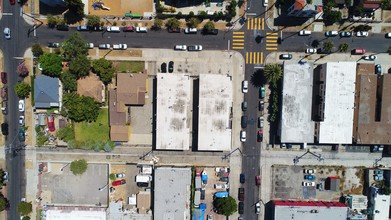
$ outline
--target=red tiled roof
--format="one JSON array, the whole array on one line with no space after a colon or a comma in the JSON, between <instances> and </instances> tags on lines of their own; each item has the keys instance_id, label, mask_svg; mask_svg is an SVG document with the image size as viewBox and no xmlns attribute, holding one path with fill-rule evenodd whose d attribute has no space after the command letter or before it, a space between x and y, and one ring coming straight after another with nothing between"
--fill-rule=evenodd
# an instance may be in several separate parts
<instances>
[{"instance_id":1,"label":"red tiled roof","mask_svg":"<svg viewBox=\"0 0 391 220\"><path fill-rule=\"evenodd\" d=\"M296 0L295 3L295 10L302 10L304 7L306 3L306 0Z\"/></svg>"},{"instance_id":2,"label":"red tiled roof","mask_svg":"<svg viewBox=\"0 0 391 220\"><path fill-rule=\"evenodd\" d=\"M315 207L313 206L320 207L347 207L347 205L343 203L338 202L320 201L302 201L284 200L272 200L273 204L277 206L310 206Z\"/></svg>"}]
</instances>

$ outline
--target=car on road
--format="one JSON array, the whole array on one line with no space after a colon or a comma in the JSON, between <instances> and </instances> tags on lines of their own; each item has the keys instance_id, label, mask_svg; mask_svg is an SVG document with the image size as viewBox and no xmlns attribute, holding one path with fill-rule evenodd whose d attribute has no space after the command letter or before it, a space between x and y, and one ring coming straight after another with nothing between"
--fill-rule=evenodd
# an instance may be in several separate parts
<instances>
[{"instance_id":1,"label":"car on road","mask_svg":"<svg viewBox=\"0 0 391 220\"><path fill-rule=\"evenodd\" d=\"M258 120L258 128L263 128L264 124L264 118L263 117L259 117Z\"/></svg>"},{"instance_id":2,"label":"car on road","mask_svg":"<svg viewBox=\"0 0 391 220\"><path fill-rule=\"evenodd\" d=\"M168 65L168 72L171 73L174 71L174 62L172 61L170 61Z\"/></svg>"},{"instance_id":3,"label":"car on road","mask_svg":"<svg viewBox=\"0 0 391 220\"><path fill-rule=\"evenodd\" d=\"M25 122L25 117L23 116L19 116L19 124L20 126L24 126Z\"/></svg>"},{"instance_id":4,"label":"car on road","mask_svg":"<svg viewBox=\"0 0 391 220\"><path fill-rule=\"evenodd\" d=\"M356 37L368 37L369 35L369 33L365 31L358 31L360 32L356 32Z\"/></svg>"},{"instance_id":5,"label":"car on road","mask_svg":"<svg viewBox=\"0 0 391 220\"><path fill-rule=\"evenodd\" d=\"M247 93L248 91L248 82L249 81L246 80L242 81L242 91L243 93Z\"/></svg>"},{"instance_id":6,"label":"car on road","mask_svg":"<svg viewBox=\"0 0 391 220\"><path fill-rule=\"evenodd\" d=\"M260 204L258 201L255 205L255 212L258 216L260 213Z\"/></svg>"},{"instance_id":7,"label":"car on road","mask_svg":"<svg viewBox=\"0 0 391 220\"><path fill-rule=\"evenodd\" d=\"M357 55L362 55L366 53L366 50L364 49L354 49L353 51L352 49L352 54Z\"/></svg>"},{"instance_id":8,"label":"car on road","mask_svg":"<svg viewBox=\"0 0 391 220\"><path fill-rule=\"evenodd\" d=\"M181 31L181 29L179 28L174 28L168 27L167 29L169 33L180 33Z\"/></svg>"},{"instance_id":9,"label":"car on road","mask_svg":"<svg viewBox=\"0 0 391 220\"><path fill-rule=\"evenodd\" d=\"M288 60L292 59L293 55L292 57L292 54L281 54L279 57L279 59L284 60Z\"/></svg>"},{"instance_id":10,"label":"car on road","mask_svg":"<svg viewBox=\"0 0 391 220\"><path fill-rule=\"evenodd\" d=\"M245 189L243 188L239 188L238 192L239 196L238 194L238 200L240 201L244 201L245 195Z\"/></svg>"},{"instance_id":11,"label":"car on road","mask_svg":"<svg viewBox=\"0 0 391 220\"><path fill-rule=\"evenodd\" d=\"M112 186L117 186L126 184L126 180L124 179L120 179L122 180L117 180L112 182Z\"/></svg>"},{"instance_id":12,"label":"car on road","mask_svg":"<svg viewBox=\"0 0 391 220\"><path fill-rule=\"evenodd\" d=\"M256 176L255 177L255 183L257 186L261 185L261 177L262 176L258 175Z\"/></svg>"},{"instance_id":13,"label":"car on road","mask_svg":"<svg viewBox=\"0 0 391 220\"><path fill-rule=\"evenodd\" d=\"M15 5L15 0L10 0L10 4L13 5Z\"/></svg>"},{"instance_id":14,"label":"car on road","mask_svg":"<svg viewBox=\"0 0 391 220\"><path fill-rule=\"evenodd\" d=\"M6 27L4 29L4 35L6 39L10 39L11 37L11 33L10 28Z\"/></svg>"},{"instance_id":15,"label":"car on road","mask_svg":"<svg viewBox=\"0 0 391 220\"><path fill-rule=\"evenodd\" d=\"M110 49L111 48L110 44L99 44L98 47L100 49Z\"/></svg>"},{"instance_id":16,"label":"car on road","mask_svg":"<svg viewBox=\"0 0 391 220\"><path fill-rule=\"evenodd\" d=\"M92 43L87 43L87 48L89 49L93 49L94 48L94 44Z\"/></svg>"},{"instance_id":17,"label":"car on road","mask_svg":"<svg viewBox=\"0 0 391 220\"><path fill-rule=\"evenodd\" d=\"M185 30L184 28L184 33L187 34L197 34L197 29L195 28L186 28Z\"/></svg>"},{"instance_id":18,"label":"car on road","mask_svg":"<svg viewBox=\"0 0 391 220\"><path fill-rule=\"evenodd\" d=\"M242 111L247 111L248 104L245 100L243 103L242 101Z\"/></svg>"},{"instance_id":19,"label":"car on road","mask_svg":"<svg viewBox=\"0 0 391 220\"><path fill-rule=\"evenodd\" d=\"M1 109L3 114L6 115L8 114L8 102L3 100L2 102L2 106Z\"/></svg>"},{"instance_id":20,"label":"car on road","mask_svg":"<svg viewBox=\"0 0 391 220\"><path fill-rule=\"evenodd\" d=\"M246 174L242 173L240 175L240 182L241 184L245 183L245 175Z\"/></svg>"},{"instance_id":21,"label":"car on road","mask_svg":"<svg viewBox=\"0 0 391 220\"><path fill-rule=\"evenodd\" d=\"M241 116L241 126L242 128L246 128L247 126L248 117L246 116Z\"/></svg>"},{"instance_id":22,"label":"car on road","mask_svg":"<svg viewBox=\"0 0 391 220\"><path fill-rule=\"evenodd\" d=\"M240 131L240 138L241 142L246 142L246 131L242 131L244 130Z\"/></svg>"},{"instance_id":23,"label":"car on road","mask_svg":"<svg viewBox=\"0 0 391 220\"><path fill-rule=\"evenodd\" d=\"M23 100L19 100L19 102L18 107L20 112L24 112L25 110L25 101Z\"/></svg>"},{"instance_id":24,"label":"car on road","mask_svg":"<svg viewBox=\"0 0 391 220\"><path fill-rule=\"evenodd\" d=\"M264 131L260 130L257 132L257 142L262 142L263 140L263 132Z\"/></svg>"},{"instance_id":25,"label":"car on road","mask_svg":"<svg viewBox=\"0 0 391 220\"><path fill-rule=\"evenodd\" d=\"M259 111L264 111L264 102L265 101L261 100L259 102Z\"/></svg>"},{"instance_id":26,"label":"car on road","mask_svg":"<svg viewBox=\"0 0 391 220\"><path fill-rule=\"evenodd\" d=\"M25 131L24 127L20 127L18 134L18 137L20 142L24 142L25 140Z\"/></svg>"},{"instance_id":27,"label":"car on road","mask_svg":"<svg viewBox=\"0 0 391 220\"><path fill-rule=\"evenodd\" d=\"M120 31L120 27L116 26L107 26L106 31L107 29L107 32L119 33Z\"/></svg>"},{"instance_id":28,"label":"car on road","mask_svg":"<svg viewBox=\"0 0 391 220\"><path fill-rule=\"evenodd\" d=\"M352 35L352 33L350 32L342 31L344 32L340 32L340 37L351 37Z\"/></svg>"},{"instance_id":29,"label":"car on road","mask_svg":"<svg viewBox=\"0 0 391 220\"><path fill-rule=\"evenodd\" d=\"M5 72L1 72L1 81L3 84L7 84L7 73Z\"/></svg>"},{"instance_id":30,"label":"car on road","mask_svg":"<svg viewBox=\"0 0 391 220\"><path fill-rule=\"evenodd\" d=\"M102 26L89 26L88 29L96 32L100 32L104 30L104 27Z\"/></svg>"},{"instance_id":31,"label":"car on road","mask_svg":"<svg viewBox=\"0 0 391 220\"><path fill-rule=\"evenodd\" d=\"M316 172L316 170L314 169L305 169L304 168L303 173L308 174L315 174Z\"/></svg>"},{"instance_id":32,"label":"car on road","mask_svg":"<svg viewBox=\"0 0 391 220\"><path fill-rule=\"evenodd\" d=\"M338 31L327 31L326 33L325 31L325 36L328 37L333 37L338 35Z\"/></svg>"},{"instance_id":33,"label":"car on road","mask_svg":"<svg viewBox=\"0 0 391 220\"><path fill-rule=\"evenodd\" d=\"M4 101L8 100L8 90L7 86L3 86L1 90L1 96L3 100Z\"/></svg>"},{"instance_id":34,"label":"car on road","mask_svg":"<svg viewBox=\"0 0 391 220\"><path fill-rule=\"evenodd\" d=\"M89 31L89 30L88 26L77 26L76 30L79 31Z\"/></svg>"},{"instance_id":35,"label":"car on road","mask_svg":"<svg viewBox=\"0 0 391 220\"><path fill-rule=\"evenodd\" d=\"M306 36L311 35L311 31L306 30L302 30L300 31L299 32L299 36Z\"/></svg>"},{"instance_id":36,"label":"car on road","mask_svg":"<svg viewBox=\"0 0 391 220\"><path fill-rule=\"evenodd\" d=\"M259 92L259 97L260 99L264 99L265 97L265 87L263 86L261 86Z\"/></svg>"},{"instance_id":37,"label":"car on road","mask_svg":"<svg viewBox=\"0 0 391 220\"><path fill-rule=\"evenodd\" d=\"M202 45L191 45L193 46L188 46L187 49L189 51L202 51L203 48Z\"/></svg>"},{"instance_id":38,"label":"car on road","mask_svg":"<svg viewBox=\"0 0 391 220\"><path fill-rule=\"evenodd\" d=\"M314 175L306 175L305 174L304 179L309 180L315 180L316 178L316 176Z\"/></svg>"},{"instance_id":39,"label":"car on road","mask_svg":"<svg viewBox=\"0 0 391 220\"><path fill-rule=\"evenodd\" d=\"M123 28L123 32L134 32L135 31L135 27L133 26L127 26L129 27L125 27Z\"/></svg>"},{"instance_id":40,"label":"car on road","mask_svg":"<svg viewBox=\"0 0 391 220\"><path fill-rule=\"evenodd\" d=\"M373 61L377 59L377 56L375 55L366 55L368 56L363 56L363 58L364 60Z\"/></svg>"},{"instance_id":41,"label":"car on road","mask_svg":"<svg viewBox=\"0 0 391 220\"><path fill-rule=\"evenodd\" d=\"M218 33L218 29L203 29L203 34L208 35L217 35Z\"/></svg>"},{"instance_id":42,"label":"car on road","mask_svg":"<svg viewBox=\"0 0 391 220\"><path fill-rule=\"evenodd\" d=\"M302 184L302 186L315 186L316 185L315 182L309 182L303 181Z\"/></svg>"},{"instance_id":43,"label":"car on road","mask_svg":"<svg viewBox=\"0 0 391 220\"><path fill-rule=\"evenodd\" d=\"M145 27L136 27L136 32L139 33L147 33L147 28Z\"/></svg>"},{"instance_id":44,"label":"car on road","mask_svg":"<svg viewBox=\"0 0 391 220\"><path fill-rule=\"evenodd\" d=\"M113 44L113 50L126 50L127 48L127 44Z\"/></svg>"},{"instance_id":45,"label":"car on road","mask_svg":"<svg viewBox=\"0 0 391 220\"><path fill-rule=\"evenodd\" d=\"M238 212L239 214L243 214L244 212L244 202L239 202L238 207Z\"/></svg>"},{"instance_id":46,"label":"car on road","mask_svg":"<svg viewBox=\"0 0 391 220\"><path fill-rule=\"evenodd\" d=\"M379 75L382 75L382 68L380 64L376 64L378 65L375 65L375 73Z\"/></svg>"},{"instance_id":47,"label":"car on road","mask_svg":"<svg viewBox=\"0 0 391 220\"><path fill-rule=\"evenodd\" d=\"M116 175L115 173L115 178L124 178L125 176L125 174L123 173L117 173Z\"/></svg>"},{"instance_id":48,"label":"car on road","mask_svg":"<svg viewBox=\"0 0 391 220\"><path fill-rule=\"evenodd\" d=\"M56 25L56 29L60 31L69 31L69 26L67 25Z\"/></svg>"},{"instance_id":49,"label":"car on road","mask_svg":"<svg viewBox=\"0 0 391 220\"><path fill-rule=\"evenodd\" d=\"M166 73L167 71L167 65L164 61L161 65L161 71L162 73Z\"/></svg>"},{"instance_id":50,"label":"car on road","mask_svg":"<svg viewBox=\"0 0 391 220\"><path fill-rule=\"evenodd\" d=\"M54 116L53 115L49 115L47 118L47 122L48 126L50 132L54 132L55 130Z\"/></svg>"},{"instance_id":51,"label":"car on road","mask_svg":"<svg viewBox=\"0 0 391 220\"><path fill-rule=\"evenodd\" d=\"M9 178L8 172L6 171L4 171L3 180L6 184L9 180L8 178Z\"/></svg>"},{"instance_id":52,"label":"car on road","mask_svg":"<svg viewBox=\"0 0 391 220\"><path fill-rule=\"evenodd\" d=\"M305 51L305 53L309 54L313 54L316 53L316 49L314 48L307 48Z\"/></svg>"},{"instance_id":53,"label":"car on road","mask_svg":"<svg viewBox=\"0 0 391 220\"><path fill-rule=\"evenodd\" d=\"M187 50L187 46L185 45L176 45L174 48L174 50L178 50L185 51Z\"/></svg>"},{"instance_id":54,"label":"car on road","mask_svg":"<svg viewBox=\"0 0 391 220\"><path fill-rule=\"evenodd\" d=\"M48 47L51 48L59 48L60 47L60 43L50 42L49 44L48 42Z\"/></svg>"},{"instance_id":55,"label":"car on road","mask_svg":"<svg viewBox=\"0 0 391 220\"><path fill-rule=\"evenodd\" d=\"M391 31L390 33L386 33L385 36L387 38L391 38Z\"/></svg>"},{"instance_id":56,"label":"car on road","mask_svg":"<svg viewBox=\"0 0 391 220\"><path fill-rule=\"evenodd\" d=\"M1 130L3 135L8 135L9 133L8 123L5 122L1 124Z\"/></svg>"}]
</instances>

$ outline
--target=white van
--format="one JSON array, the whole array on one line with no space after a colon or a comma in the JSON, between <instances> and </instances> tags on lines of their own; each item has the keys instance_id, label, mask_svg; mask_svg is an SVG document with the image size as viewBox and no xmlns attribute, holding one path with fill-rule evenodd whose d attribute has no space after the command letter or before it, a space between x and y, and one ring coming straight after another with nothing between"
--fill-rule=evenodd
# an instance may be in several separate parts
<instances>
[{"instance_id":1,"label":"white van","mask_svg":"<svg viewBox=\"0 0 391 220\"><path fill-rule=\"evenodd\" d=\"M268 0L263 0L263 5L264 7L268 7Z\"/></svg>"},{"instance_id":2,"label":"white van","mask_svg":"<svg viewBox=\"0 0 391 220\"><path fill-rule=\"evenodd\" d=\"M197 34L197 29L195 28L186 28L184 31L185 34Z\"/></svg>"},{"instance_id":3,"label":"white van","mask_svg":"<svg viewBox=\"0 0 391 220\"><path fill-rule=\"evenodd\" d=\"M306 30L302 30L299 32L299 36L306 36L311 35L311 31Z\"/></svg>"},{"instance_id":4,"label":"white van","mask_svg":"<svg viewBox=\"0 0 391 220\"><path fill-rule=\"evenodd\" d=\"M136 32L141 33L147 33L147 28L145 27L136 27Z\"/></svg>"},{"instance_id":5,"label":"white van","mask_svg":"<svg viewBox=\"0 0 391 220\"><path fill-rule=\"evenodd\" d=\"M108 32L114 32L119 33L120 31L120 27L114 26L108 26L107 29Z\"/></svg>"}]
</instances>

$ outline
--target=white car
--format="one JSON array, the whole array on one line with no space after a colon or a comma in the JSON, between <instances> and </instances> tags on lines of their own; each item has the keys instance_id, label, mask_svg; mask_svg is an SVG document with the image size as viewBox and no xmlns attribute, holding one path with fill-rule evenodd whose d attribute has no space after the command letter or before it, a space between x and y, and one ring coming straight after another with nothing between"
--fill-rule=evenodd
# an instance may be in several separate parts
<instances>
[{"instance_id":1,"label":"white car","mask_svg":"<svg viewBox=\"0 0 391 220\"><path fill-rule=\"evenodd\" d=\"M5 171L3 177L4 182L8 182L8 176L9 176L7 171Z\"/></svg>"},{"instance_id":2,"label":"white car","mask_svg":"<svg viewBox=\"0 0 391 220\"><path fill-rule=\"evenodd\" d=\"M247 93L248 91L248 80L247 82L246 80L242 82L242 91L243 93Z\"/></svg>"},{"instance_id":3,"label":"white car","mask_svg":"<svg viewBox=\"0 0 391 220\"><path fill-rule=\"evenodd\" d=\"M391 31L390 33L386 33L385 37L387 38L391 38Z\"/></svg>"},{"instance_id":4,"label":"white car","mask_svg":"<svg viewBox=\"0 0 391 220\"><path fill-rule=\"evenodd\" d=\"M125 174L123 173L119 173L115 174L115 177L118 178L124 178L125 176Z\"/></svg>"},{"instance_id":5,"label":"white car","mask_svg":"<svg viewBox=\"0 0 391 220\"><path fill-rule=\"evenodd\" d=\"M356 33L356 36L359 37L368 37L369 35L369 33L364 31L360 31Z\"/></svg>"},{"instance_id":6,"label":"white car","mask_svg":"<svg viewBox=\"0 0 391 220\"><path fill-rule=\"evenodd\" d=\"M113 44L113 50L126 50L127 48L127 44Z\"/></svg>"},{"instance_id":7,"label":"white car","mask_svg":"<svg viewBox=\"0 0 391 220\"><path fill-rule=\"evenodd\" d=\"M147 33L147 28L145 27L136 27L136 32L139 33Z\"/></svg>"},{"instance_id":8,"label":"white car","mask_svg":"<svg viewBox=\"0 0 391 220\"><path fill-rule=\"evenodd\" d=\"M307 182L303 181L302 184L304 186L315 186L315 182Z\"/></svg>"},{"instance_id":9,"label":"white car","mask_svg":"<svg viewBox=\"0 0 391 220\"><path fill-rule=\"evenodd\" d=\"M18 104L19 110L20 112L24 112L25 108L25 104L24 100L19 100L19 106Z\"/></svg>"},{"instance_id":10,"label":"white car","mask_svg":"<svg viewBox=\"0 0 391 220\"><path fill-rule=\"evenodd\" d=\"M299 36L306 36L311 35L311 31L306 30L302 30L300 31L299 32Z\"/></svg>"},{"instance_id":11,"label":"white car","mask_svg":"<svg viewBox=\"0 0 391 220\"><path fill-rule=\"evenodd\" d=\"M202 45L190 45L192 46L188 46L187 49L189 51L202 51L203 48Z\"/></svg>"},{"instance_id":12,"label":"white car","mask_svg":"<svg viewBox=\"0 0 391 220\"><path fill-rule=\"evenodd\" d=\"M241 142L246 142L246 131L240 131L240 138Z\"/></svg>"},{"instance_id":13,"label":"white car","mask_svg":"<svg viewBox=\"0 0 391 220\"><path fill-rule=\"evenodd\" d=\"M377 59L377 56L375 55L366 55L368 56L363 56L363 58L364 60L373 61Z\"/></svg>"},{"instance_id":14,"label":"white car","mask_svg":"<svg viewBox=\"0 0 391 220\"><path fill-rule=\"evenodd\" d=\"M260 204L258 201L255 205L255 211L257 215L260 214Z\"/></svg>"},{"instance_id":15,"label":"white car","mask_svg":"<svg viewBox=\"0 0 391 220\"><path fill-rule=\"evenodd\" d=\"M94 48L94 44L92 43L87 43L87 48L92 49Z\"/></svg>"},{"instance_id":16,"label":"white car","mask_svg":"<svg viewBox=\"0 0 391 220\"><path fill-rule=\"evenodd\" d=\"M197 29L195 28L186 28L185 30L184 28L184 33L187 34L197 34Z\"/></svg>"},{"instance_id":17,"label":"white car","mask_svg":"<svg viewBox=\"0 0 391 220\"><path fill-rule=\"evenodd\" d=\"M312 48L308 48L308 50L307 48L305 52L308 54L312 54L316 53L316 49Z\"/></svg>"},{"instance_id":18,"label":"white car","mask_svg":"<svg viewBox=\"0 0 391 220\"><path fill-rule=\"evenodd\" d=\"M11 37L11 35L10 28L6 27L5 29L4 27L4 34L6 39L10 39Z\"/></svg>"},{"instance_id":19,"label":"white car","mask_svg":"<svg viewBox=\"0 0 391 220\"><path fill-rule=\"evenodd\" d=\"M186 51L187 50L187 46L185 45L177 45L173 48L176 50Z\"/></svg>"},{"instance_id":20,"label":"white car","mask_svg":"<svg viewBox=\"0 0 391 220\"><path fill-rule=\"evenodd\" d=\"M110 44L99 44L98 47L100 49L110 49L111 45L110 47Z\"/></svg>"},{"instance_id":21,"label":"white car","mask_svg":"<svg viewBox=\"0 0 391 220\"><path fill-rule=\"evenodd\" d=\"M306 174L315 174L316 172L316 170L314 169L304 169L303 173L304 172Z\"/></svg>"},{"instance_id":22,"label":"white car","mask_svg":"<svg viewBox=\"0 0 391 220\"><path fill-rule=\"evenodd\" d=\"M264 118L263 117L259 117L258 120L258 128L263 128L264 124Z\"/></svg>"},{"instance_id":23,"label":"white car","mask_svg":"<svg viewBox=\"0 0 391 220\"><path fill-rule=\"evenodd\" d=\"M23 116L19 116L19 124L20 126L24 126L25 122L25 117Z\"/></svg>"},{"instance_id":24,"label":"white car","mask_svg":"<svg viewBox=\"0 0 391 220\"><path fill-rule=\"evenodd\" d=\"M325 34L326 38L327 37L337 36L338 35L338 31L327 31Z\"/></svg>"}]
</instances>

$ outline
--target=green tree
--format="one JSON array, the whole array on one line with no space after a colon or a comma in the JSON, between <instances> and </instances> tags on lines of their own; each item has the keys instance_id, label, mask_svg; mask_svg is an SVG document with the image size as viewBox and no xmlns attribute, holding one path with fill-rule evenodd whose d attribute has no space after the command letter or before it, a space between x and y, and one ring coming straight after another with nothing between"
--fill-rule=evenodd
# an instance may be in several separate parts
<instances>
[{"instance_id":1,"label":"green tree","mask_svg":"<svg viewBox=\"0 0 391 220\"><path fill-rule=\"evenodd\" d=\"M73 120L77 122L85 121L89 122L96 121L97 118L99 114L99 104L91 97L81 96L76 93L67 93L63 95L63 106L65 110L64 115Z\"/></svg>"},{"instance_id":2,"label":"green tree","mask_svg":"<svg viewBox=\"0 0 391 220\"><path fill-rule=\"evenodd\" d=\"M61 74L60 79L63 85L63 89L68 92L72 92L77 90L77 78L73 74L68 71L70 70L66 70Z\"/></svg>"},{"instance_id":3,"label":"green tree","mask_svg":"<svg viewBox=\"0 0 391 220\"><path fill-rule=\"evenodd\" d=\"M205 11L201 11L200 13L199 11L198 17L201 21L207 18L208 16L207 12Z\"/></svg>"},{"instance_id":4,"label":"green tree","mask_svg":"<svg viewBox=\"0 0 391 220\"><path fill-rule=\"evenodd\" d=\"M109 176L110 180L114 181L116 178L114 173L111 173Z\"/></svg>"},{"instance_id":5,"label":"green tree","mask_svg":"<svg viewBox=\"0 0 391 220\"><path fill-rule=\"evenodd\" d=\"M154 21L153 26L152 24L152 29L155 30L160 30L163 24L163 21L160 19L156 18Z\"/></svg>"},{"instance_id":6,"label":"green tree","mask_svg":"<svg viewBox=\"0 0 391 220\"><path fill-rule=\"evenodd\" d=\"M190 28L197 28L197 26L202 22L197 18L190 18L187 23L187 26Z\"/></svg>"},{"instance_id":7,"label":"green tree","mask_svg":"<svg viewBox=\"0 0 391 220\"><path fill-rule=\"evenodd\" d=\"M15 89L15 93L19 96L17 97L24 98L28 97L30 92L31 92L31 86L28 84L24 82L18 82L17 84L16 82Z\"/></svg>"},{"instance_id":8,"label":"green tree","mask_svg":"<svg viewBox=\"0 0 391 220\"><path fill-rule=\"evenodd\" d=\"M43 50L40 44L33 44L32 47L32 52L34 57L37 58L39 58L42 54L43 56Z\"/></svg>"},{"instance_id":9,"label":"green tree","mask_svg":"<svg viewBox=\"0 0 391 220\"><path fill-rule=\"evenodd\" d=\"M81 159L79 160L75 160L71 162L70 167L71 172L75 175L80 175L84 173L87 169L88 165L86 160L85 159Z\"/></svg>"},{"instance_id":10,"label":"green tree","mask_svg":"<svg viewBox=\"0 0 391 220\"><path fill-rule=\"evenodd\" d=\"M235 200L235 199L230 196L222 198L217 198L213 201L213 205L215 209L216 209L218 214L221 214L227 216L227 217L231 215L237 211L237 204Z\"/></svg>"},{"instance_id":11,"label":"green tree","mask_svg":"<svg viewBox=\"0 0 391 220\"><path fill-rule=\"evenodd\" d=\"M327 41L323 43L323 49L326 51L331 51L333 49L334 45L332 41Z\"/></svg>"},{"instance_id":12,"label":"green tree","mask_svg":"<svg viewBox=\"0 0 391 220\"><path fill-rule=\"evenodd\" d=\"M101 59L93 60L92 65L92 71L99 76L102 82L107 85L108 84L111 82L114 75L115 70L112 64L112 61L104 59L105 58L99 58Z\"/></svg>"},{"instance_id":13,"label":"green tree","mask_svg":"<svg viewBox=\"0 0 391 220\"><path fill-rule=\"evenodd\" d=\"M37 142L36 142L38 147L40 147L44 145L46 143L47 139L47 138L42 131L38 133L37 138Z\"/></svg>"},{"instance_id":14,"label":"green tree","mask_svg":"<svg viewBox=\"0 0 391 220\"><path fill-rule=\"evenodd\" d=\"M211 21L207 21L209 22L206 22L203 28L203 30L207 32L213 30L211 29L215 29L215 26L213 22Z\"/></svg>"},{"instance_id":15,"label":"green tree","mask_svg":"<svg viewBox=\"0 0 391 220\"><path fill-rule=\"evenodd\" d=\"M69 71L78 79L85 76L89 75L89 74L91 67L91 62L89 58L88 60L88 57L84 55L78 55L76 58L71 60L69 66Z\"/></svg>"},{"instance_id":16,"label":"green tree","mask_svg":"<svg viewBox=\"0 0 391 220\"><path fill-rule=\"evenodd\" d=\"M273 85L276 85L277 83L281 78L283 74L282 75L282 70L280 65L275 63L273 64L266 64L265 68L264 69L264 75L265 77L268 81L270 83Z\"/></svg>"},{"instance_id":17,"label":"green tree","mask_svg":"<svg viewBox=\"0 0 391 220\"><path fill-rule=\"evenodd\" d=\"M391 0L382 0L381 3L381 8L384 10L391 10Z\"/></svg>"},{"instance_id":18,"label":"green tree","mask_svg":"<svg viewBox=\"0 0 391 220\"><path fill-rule=\"evenodd\" d=\"M341 20L342 18L342 14L340 10L336 11L329 9L330 10L325 10L324 12L324 16L323 16L325 20L325 23L328 24L333 24Z\"/></svg>"},{"instance_id":19,"label":"green tree","mask_svg":"<svg viewBox=\"0 0 391 220\"><path fill-rule=\"evenodd\" d=\"M0 195L0 212L4 211L7 205L7 201L1 193Z\"/></svg>"},{"instance_id":20,"label":"green tree","mask_svg":"<svg viewBox=\"0 0 391 220\"><path fill-rule=\"evenodd\" d=\"M86 16L87 20L87 26L91 26L93 27L100 26L100 17L96 15L88 15Z\"/></svg>"},{"instance_id":21,"label":"green tree","mask_svg":"<svg viewBox=\"0 0 391 220\"><path fill-rule=\"evenodd\" d=\"M47 15L47 20L49 28L53 28L57 25L58 21L58 18L57 17L50 14Z\"/></svg>"},{"instance_id":22,"label":"green tree","mask_svg":"<svg viewBox=\"0 0 391 220\"><path fill-rule=\"evenodd\" d=\"M54 77L59 77L62 71L62 59L59 55L51 53L46 53L40 57L39 61L41 65L42 69L42 73L49 76Z\"/></svg>"},{"instance_id":23,"label":"green tree","mask_svg":"<svg viewBox=\"0 0 391 220\"><path fill-rule=\"evenodd\" d=\"M24 220L30 220L30 217L29 216L25 216L21 219Z\"/></svg>"},{"instance_id":24,"label":"green tree","mask_svg":"<svg viewBox=\"0 0 391 220\"><path fill-rule=\"evenodd\" d=\"M84 16L84 3L81 1L83 0L65 0L66 7L68 8L68 9L64 16L65 21L69 24L74 24L82 20Z\"/></svg>"},{"instance_id":25,"label":"green tree","mask_svg":"<svg viewBox=\"0 0 391 220\"><path fill-rule=\"evenodd\" d=\"M62 45L63 52L63 56L65 60L69 61L81 55L83 55L87 56L88 54L87 42L86 41L79 33L75 32L76 33L71 34L68 39L65 40Z\"/></svg>"},{"instance_id":26,"label":"green tree","mask_svg":"<svg viewBox=\"0 0 391 220\"><path fill-rule=\"evenodd\" d=\"M18 213L22 216L26 216L30 214L32 211L32 204L31 202L27 202L21 201L23 202L20 202L17 209Z\"/></svg>"},{"instance_id":27,"label":"green tree","mask_svg":"<svg viewBox=\"0 0 391 220\"><path fill-rule=\"evenodd\" d=\"M57 136L62 140L66 142L70 141L75 139L75 135L74 130L71 124L66 125L68 126L59 129L57 133Z\"/></svg>"},{"instance_id":28,"label":"green tree","mask_svg":"<svg viewBox=\"0 0 391 220\"><path fill-rule=\"evenodd\" d=\"M179 20L176 18L171 18L167 21L166 25L171 28L174 29L175 29L179 28L180 24Z\"/></svg>"},{"instance_id":29,"label":"green tree","mask_svg":"<svg viewBox=\"0 0 391 220\"><path fill-rule=\"evenodd\" d=\"M339 45L339 51L342 52L347 52L349 47L349 44L345 43L343 43Z\"/></svg>"}]
</instances>

